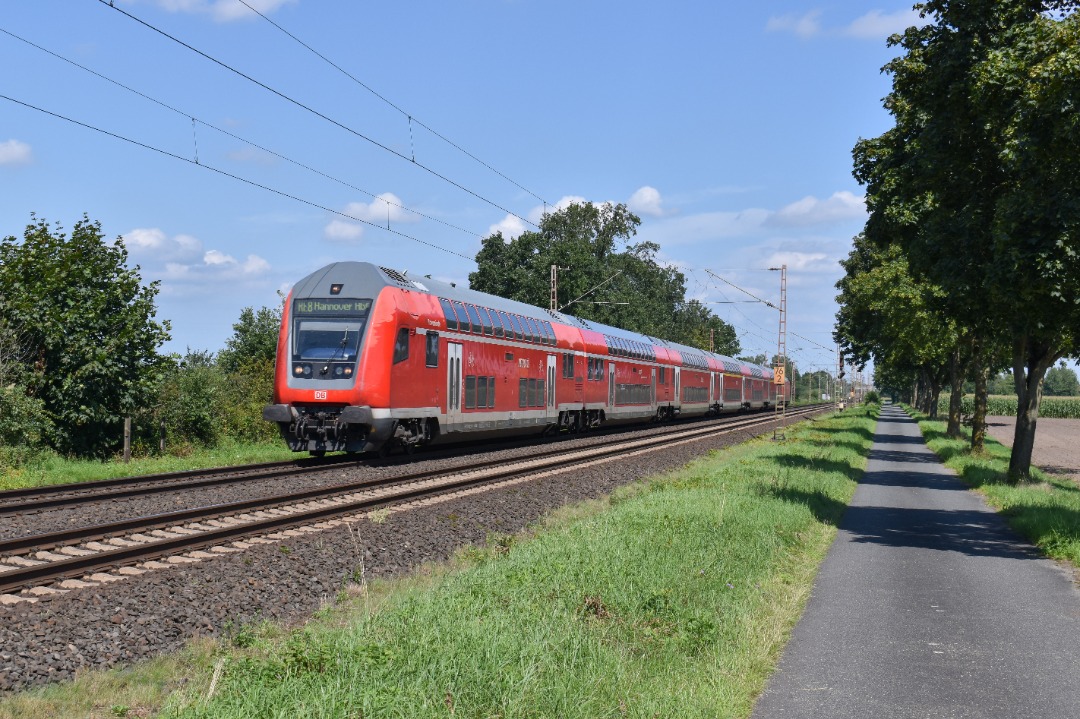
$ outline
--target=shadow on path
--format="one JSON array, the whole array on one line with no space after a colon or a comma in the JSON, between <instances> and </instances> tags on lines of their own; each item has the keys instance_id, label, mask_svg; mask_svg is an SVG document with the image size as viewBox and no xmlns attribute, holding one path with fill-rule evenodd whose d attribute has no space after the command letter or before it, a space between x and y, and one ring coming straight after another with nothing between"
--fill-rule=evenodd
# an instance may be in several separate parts
<instances>
[{"instance_id":1,"label":"shadow on path","mask_svg":"<svg viewBox=\"0 0 1080 719\"><path fill-rule=\"evenodd\" d=\"M1037 559L1041 556L1029 545L1008 529L996 515L988 511L915 509L891 507L850 507L845 515L841 530L851 533L853 542L877 544L892 547L911 547L958 553L973 556L1019 559Z\"/></svg>"}]
</instances>

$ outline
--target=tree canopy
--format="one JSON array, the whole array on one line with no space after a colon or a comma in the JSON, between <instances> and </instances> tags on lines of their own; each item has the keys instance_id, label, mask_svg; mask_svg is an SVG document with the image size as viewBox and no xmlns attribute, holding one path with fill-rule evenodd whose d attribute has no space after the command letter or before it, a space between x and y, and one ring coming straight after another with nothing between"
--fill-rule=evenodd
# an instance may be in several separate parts
<instances>
[{"instance_id":1,"label":"tree canopy","mask_svg":"<svg viewBox=\"0 0 1080 719\"><path fill-rule=\"evenodd\" d=\"M143 284L137 268L127 267L128 255L122 240L106 241L100 225L84 216L69 235L34 216L20 240L11 235L0 242L0 323L18 336L26 360L22 379L27 394L41 402L52 423L51 445L62 452L83 455L100 455L119 444L121 419L147 403L160 368L167 362L157 351L169 337L169 323L155 320L158 283Z\"/></svg>"},{"instance_id":2,"label":"tree canopy","mask_svg":"<svg viewBox=\"0 0 1080 719\"><path fill-rule=\"evenodd\" d=\"M471 288L546 308L550 303L550 266L558 265L558 307L577 317L708 350L712 341L714 351L733 356L740 351L736 331L696 300L687 300L684 274L657 261L659 246L650 242L630 243L641 220L621 204L573 204L560 211L549 213L542 218L539 230L526 232L509 242L500 232L485 238L476 258L478 268L469 278Z\"/></svg>"},{"instance_id":3,"label":"tree canopy","mask_svg":"<svg viewBox=\"0 0 1080 719\"><path fill-rule=\"evenodd\" d=\"M1080 317L1080 166L1074 147L1080 126L1074 104L1080 88L1080 23L1076 0L930 0L917 6L930 21L889 40L905 51L884 68L894 80L885 104L896 124L879 137L860 141L854 149L855 177L867 186L868 220L864 237L879 248L897 247L913 274L942 290L936 303L957 326L956 338L927 333L923 341L953 349L954 362L959 344L969 343L977 396L973 443L982 435L987 379L1006 346L1010 349L1020 407L1009 475L1018 478L1028 473L1043 378L1058 358L1077 354Z\"/></svg>"}]
</instances>

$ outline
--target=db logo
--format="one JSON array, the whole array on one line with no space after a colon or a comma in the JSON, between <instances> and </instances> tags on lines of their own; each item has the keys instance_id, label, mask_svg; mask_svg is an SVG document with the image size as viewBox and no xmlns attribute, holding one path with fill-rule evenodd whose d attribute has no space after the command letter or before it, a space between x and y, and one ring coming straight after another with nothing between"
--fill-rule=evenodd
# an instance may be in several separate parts
<instances>
[{"instance_id":1,"label":"db logo","mask_svg":"<svg viewBox=\"0 0 1080 719\"><path fill-rule=\"evenodd\" d=\"M314 391L314 400L327 400L327 391Z\"/></svg>"}]
</instances>

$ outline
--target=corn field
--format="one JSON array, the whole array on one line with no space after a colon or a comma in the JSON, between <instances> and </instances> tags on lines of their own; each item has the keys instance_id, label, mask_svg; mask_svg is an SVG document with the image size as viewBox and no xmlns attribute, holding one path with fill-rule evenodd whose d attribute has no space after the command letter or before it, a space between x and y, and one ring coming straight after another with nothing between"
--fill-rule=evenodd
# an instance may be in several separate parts
<instances>
[{"instance_id":1,"label":"corn field","mask_svg":"<svg viewBox=\"0 0 1080 719\"><path fill-rule=\"evenodd\" d=\"M1040 407L1039 416L1045 418L1057 418L1080 419L1080 397L1043 397ZM1017 416L1017 396L1008 396L992 395L988 397L987 408L988 414L994 416ZM962 414L971 415L974 410L974 398L970 395L964 395L962 402ZM939 400L939 412L941 416L947 417L949 406L949 394L943 393Z\"/></svg>"}]
</instances>

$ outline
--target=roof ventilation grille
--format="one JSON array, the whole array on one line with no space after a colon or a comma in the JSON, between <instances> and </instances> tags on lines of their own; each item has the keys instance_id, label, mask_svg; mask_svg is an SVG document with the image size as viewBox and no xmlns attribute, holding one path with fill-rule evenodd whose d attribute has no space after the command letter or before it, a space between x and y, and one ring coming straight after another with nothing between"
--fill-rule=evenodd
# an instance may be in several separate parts
<instances>
[{"instance_id":1,"label":"roof ventilation grille","mask_svg":"<svg viewBox=\"0 0 1080 719\"><path fill-rule=\"evenodd\" d=\"M380 267L380 270L391 280L404 287L412 288L414 286L407 279L404 274L393 269L384 267Z\"/></svg>"}]
</instances>

